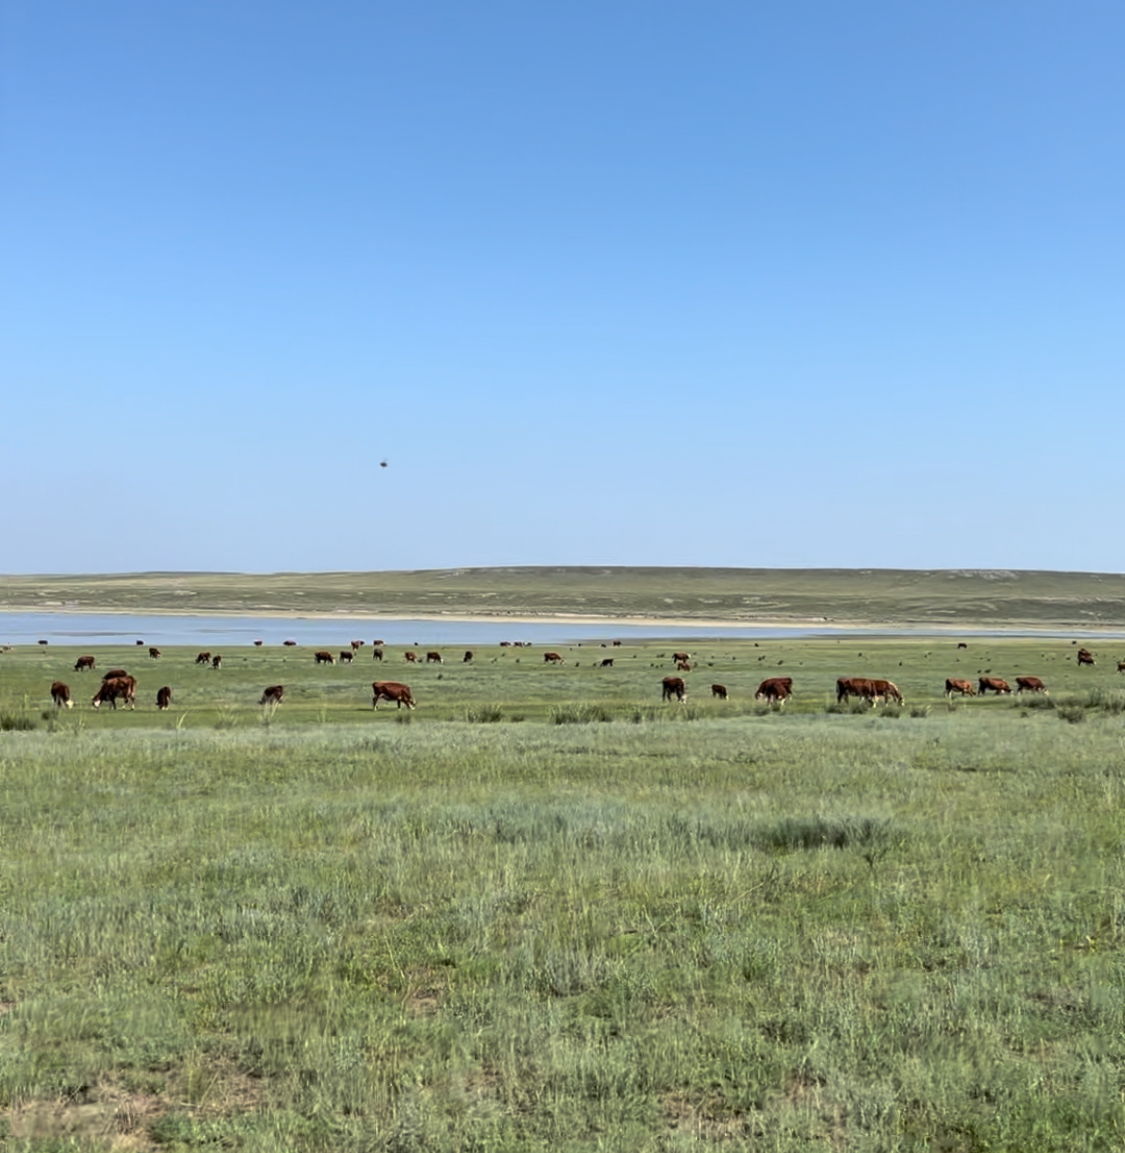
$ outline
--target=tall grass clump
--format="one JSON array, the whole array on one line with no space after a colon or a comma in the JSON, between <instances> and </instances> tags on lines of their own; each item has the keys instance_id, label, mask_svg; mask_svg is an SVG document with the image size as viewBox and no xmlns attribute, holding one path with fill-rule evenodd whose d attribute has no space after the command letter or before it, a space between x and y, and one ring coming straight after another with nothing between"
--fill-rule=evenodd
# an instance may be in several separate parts
<instances>
[{"instance_id":1,"label":"tall grass clump","mask_svg":"<svg viewBox=\"0 0 1125 1153\"><path fill-rule=\"evenodd\" d=\"M468 708L465 713L465 721L472 724L493 724L502 722L504 718L504 710L502 706L497 704L486 704Z\"/></svg>"},{"instance_id":2,"label":"tall grass clump","mask_svg":"<svg viewBox=\"0 0 1125 1153\"><path fill-rule=\"evenodd\" d=\"M609 709L598 703L586 703L584 704L555 706L551 708L549 715L550 722L555 725L589 724L594 723L605 723L613 721L613 716Z\"/></svg>"}]
</instances>

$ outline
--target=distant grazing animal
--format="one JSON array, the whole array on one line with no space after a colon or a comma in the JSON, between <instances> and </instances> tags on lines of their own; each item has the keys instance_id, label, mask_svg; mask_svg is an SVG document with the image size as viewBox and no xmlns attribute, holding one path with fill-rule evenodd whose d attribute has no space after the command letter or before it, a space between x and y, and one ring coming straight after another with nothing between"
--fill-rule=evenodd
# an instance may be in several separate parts
<instances>
[{"instance_id":1,"label":"distant grazing animal","mask_svg":"<svg viewBox=\"0 0 1125 1153\"><path fill-rule=\"evenodd\" d=\"M197 665L206 664L210 663L212 654L208 651L202 651L198 653L194 663Z\"/></svg>"},{"instance_id":2,"label":"distant grazing animal","mask_svg":"<svg viewBox=\"0 0 1125 1153\"><path fill-rule=\"evenodd\" d=\"M335 659L330 652L321 650L314 653L315 663L318 665L326 663L335 665Z\"/></svg>"},{"instance_id":3,"label":"distant grazing animal","mask_svg":"<svg viewBox=\"0 0 1125 1153\"><path fill-rule=\"evenodd\" d=\"M463 657L463 663L469 663L473 661L474 655L471 650L466 650Z\"/></svg>"},{"instance_id":4,"label":"distant grazing animal","mask_svg":"<svg viewBox=\"0 0 1125 1153\"><path fill-rule=\"evenodd\" d=\"M970 680L950 678L945 680L945 695L951 699L954 693L958 693L962 696L975 696L976 692Z\"/></svg>"},{"instance_id":5,"label":"distant grazing animal","mask_svg":"<svg viewBox=\"0 0 1125 1153\"><path fill-rule=\"evenodd\" d=\"M499 643L500 647L512 647L512 643L509 641L501 641Z\"/></svg>"},{"instance_id":6,"label":"distant grazing animal","mask_svg":"<svg viewBox=\"0 0 1125 1153\"><path fill-rule=\"evenodd\" d=\"M769 704L783 704L792 694L792 677L772 677L765 680L760 684L755 695L755 700L763 700Z\"/></svg>"},{"instance_id":7,"label":"distant grazing animal","mask_svg":"<svg viewBox=\"0 0 1125 1153\"><path fill-rule=\"evenodd\" d=\"M427 651L425 658L426 663L444 663L440 652L434 651Z\"/></svg>"},{"instance_id":8,"label":"distant grazing animal","mask_svg":"<svg viewBox=\"0 0 1125 1153\"><path fill-rule=\"evenodd\" d=\"M117 699L123 699L131 709L135 709L136 681L134 677L127 675L123 677L116 677L103 681L92 702L94 709L99 708L104 701L109 701L115 711L117 707Z\"/></svg>"},{"instance_id":9,"label":"distant grazing animal","mask_svg":"<svg viewBox=\"0 0 1125 1153\"><path fill-rule=\"evenodd\" d=\"M1043 681L1038 676L1017 676L1016 681L1017 686L1016 693L1019 694L1025 692L1041 693L1045 695L1049 695L1048 691Z\"/></svg>"},{"instance_id":10,"label":"distant grazing animal","mask_svg":"<svg viewBox=\"0 0 1125 1153\"><path fill-rule=\"evenodd\" d=\"M49 642L45 639L40 639L37 643L42 646L47 646Z\"/></svg>"},{"instance_id":11,"label":"distant grazing animal","mask_svg":"<svg viewBox=\"0 0 1125 1153\"><path fill-rule=\"evenodd\" d=\"M296 646L297 642L295 640L287 639L283 641L283 646L290 647Z\"/></svg>"},{"instance_id":12,"label":"distant grazing animal","mask_svg":"<svg viewBox=\"0 0 1125 1153\"><path fill-rule=\"evenodd\" d=\"M381 639L377 639L372 642L373 646L380 647L386 643Z\"/></svg>"},{"instance_id":13,"label":"distant grazing animal","mask_svg":"<svg viewBox=\"0 0 1125 1153\"><path fill-rule=\"evenodd\" d=\"M990 691L998 695L1011 693L1010 684L1001 678L987 677L983 676L979 678L978 685L979 692L982 697L986 695Z\"/></svg>"},{"instance_id":14,"label":"distant grazing animal","mask_svg":"<svg viewBox=\"0 0 1125 1153\"><path fill-rule=\"evenodd\" d=\"M69 686L63 682L56 681L52 683L50 691L53 702L56 707L65 707L70 708L74 705L71 696Z\"/></svg>"},{"instance_id":15,"label":"distant grazing animal","mask_svg":"<svg viewBox=\"0 0 1125 1153\"><path fill-rule=\"evenodd\" d=\"M899 706L903 704L903 695L894 683L888 680L877 679L872 682L875 690L875 699L894 700Z\"/></svg>"},{"instance_id":16,"label":"distant grazing animal","mask_svg":"<svg viewBox=\"0 0 1125 1153\"><path fill-rule=\"evenodd\" d=\"M341 650L339 654L339 659L341 663L345 663L352 664L355 650L351 649L346 650Z\"/></svg>"},{"instance_id":17,"label":"distant grazing animal","mask_svg":"<svg viewBox=\"0 0 1125 1153\"><path fill-rule=\"evenodd\" d=\"M404 653L404 660L409 663L417 663L418 659L418 655L414 650L409 650Z\"/></svg>"},{"instance_id":18,"label":"distant grazing animal","mask_svg":"<svg viewBox=\"0 0 1125 1153\"><path fill-rule=\"evenodd\" d=\"M957 647L959 649L967 649L968 647L967 643L963 642L958 642Z\"/></svg>"},{"instance_id":19,"label":"distant grazing animal","mask_svg":"<svg viewBox=\"0 0 1125 1153\"><path fill-rule=\"evenodd\" d=\"M266 687L259 702L260 705L272 704L276 705L280 703L284 695L284 686L280 685L274 685Z\"/></svg>"},{"instance_id":20,"label":"distant grazing animal","mask_svg":"<svg viewBox=\"0 0 1125 1153\"><path fill-rule=\"evenodd\" d=\"M263 641L260 639L255 639L253 642L254 646L259 647L263 646Z\"/></svg>"},{"instance_id":21,"label":"distant grazing animal","mask_svg":"<svg viewBox=\"0 0 1125 1153\"><path fill-rule=\"evenodd\" d=\"M381 682L377 681L372 683L373 695L373 708L377 709L379 700L394 701L399 709L405 704L409 709L415 709L415 703L409 686L399 682Z\"/></svg>"},{"instance_id":22,"label":"distant grazing animal","mask_svg":"<svg viewBox=\"0 0 1125 1153\"><path fill-rule=\"evenodd\" d=\"M223 658L221 655L217 654L212 657L211 665L213 669L220 669L222 664Z\"/></svg>"},{"instance_id":23,"label":"distant grazing animal","mask_svg":"<svg viewBox=\"0 0 1125 1153\"><path fill-rule=\"evenodd\" d=\"M383 661L384 657L384 650L380 647L373 647L373 660Z\"/></svg>"},{"instance_id":24,"label":"distant grazing animal","mask_svg":"<svg viewBox=\"0 0 1125 1153\"><path fill-rule=\"evenodd\" d=\"M1117 662L1117 672L1120 673L1125 672L1125 660Z\"/></svg>"},{"instance_id":25,"label":"distant grazing animal","mask_svg":"<svg viewBox=\"0 0 1125 1153\"><path fill-rule=\"evenodd\" d=\"M120 678L129 676L127 670L120 668L115 668L109 670L104 673L102 679L103 683L108 680Z\"/></svg>"},{"instance_id":26,"label":"distant grazing animal","mask_svg":"<svg viewBox=\"0 0 1125 1153\"><path fill-rule=\"evenodd\" d=\"M156 700L158 709L163 711L168 709L172 701L172 691L169 686L165 686L158 689Z\"/></svg>"},{"instance_id":27,"label":"distant grazing animal","mask_svg":"<svg viewBox=\"0 0 1125 1153\"><path fill-rule=\"evenodd\" d=\"M149 647L148 654L151 659L159 659L161 656L161 650L156 647Z\"/></svg>"},{"instance_id":28,"label":"distant grazing animal","mask_svg":"<svg viewBox=\"0 0 1125 1153\"><path fill-rule=\"evenodd\" d=\"M690 654L686 652L673 652L672 657L673 661L678 663L690 661Z\"/></svg>"},{"instance_id":29,"label":"distant grazing animal","mask_svg":"<svg viewBox=\"0 0 1125 1153\"><path fill-rule=\"evenodd\" d=\"M613 667L614 663L614 658L605 658L600 661L599 667L606 668Z\"/></svg>"},{"instance_id":30,"label":"distant grazing animal","mask_svg":"<svg viewBox=\"0 0 1125 1153\"><path fill-rule=\"evenodd\" d=\"M678 702L682 703L686 702L687 690L684 678L669 676L662 679L662 701L668 701L674 697Z\"/></svg>"},{"instance_id":31,"label":"distant grazing animal","mask_svg":"<svg viewBox=\"0 0 1125 1153\"><path fill-rule=\"evenodd\" d=\"M558 653L553 651L549 651L544 653L543 657L544 663L557 664L562 663L563 657Z\"/></svg>"},{"instance_id":32,"label":"distant grazing animal","mask_svg":"<svg viewBox=\"0 0 1125 1153\"><path fill-rule=\"evenodd\" d=\"M144 646L145 642L141 639L139 639L134 642L138 646Z\"/></svg>"},{"instance_id":33,"label":"distant grazing animal","mask_svg":"<svg viewBox=\"0 0 1125 1153\"><path fill-rule=\"evenodd\" d=\"M691 666L689 662L685 660L677 661L676 667L678 671L685 672L691 671Z\"/></svg>"},{"instance_id":34,"label":"distant grazing animal","mask_svg":"<svg viewBox=\"0 0 1125 1153\"><path fill-rule=\"evenodd\" d=\"M77 660L74 667L75 671L79 671L94 670L96 663L95 657L91 655L80 655Z\"/></svg>"},{"instance_id":35,"label":"distant grazing animal","mask_svg":"<svg viewBox=\"0 0 1125 1153\"><path fill-rule=\"evenodd\" d=\"M847 702L853 696L860 697L869 703L874 704L877 695L875 690L874 683L871 679L858 677L842 678L837 679L837 703Z\"/></svg>"},{"instance_id":36,"label":"distant grazing animal","mask_svg":"<svg viewBox=\"0 0 1125 1153\"><path fill-rule=\"evenodd\" d=\"M350 644L353 651L358 651L366 642L363 640L352 640Z\"/></svg>"},{"instance_id":37,"label":"distant grazing animal","mask_svg":"<svg viewBox=\"0 0 1125 1153\"><path fill-rule=\"evenodd\" d=\"M717 684L712 684L711 688L712 696L724 700L728 700L728 691L725 685Z\"/></svg>"},{"instance_id":38,"label":"distant grazing animal","mask_svg":"<svg viewBox=\"0 0 1125 1153\"><path fill-rule=\"evenodd\" d=\"M611 643L613 647L621 647L622 643L620 640L613 640Z\"/></svg>"},{"instance_id":39,"label":"distant grazing animal","mask_svg":"<svg viewBox=\"0 0 1125 1153\"><path fill-rule=\"evenodd\" d=\"M1096 663L1092 654L1087 649L1083 648L1077 652L1077 661L1078 665L1085 665L1094 666Z\"/></svg>"}]
</instances>

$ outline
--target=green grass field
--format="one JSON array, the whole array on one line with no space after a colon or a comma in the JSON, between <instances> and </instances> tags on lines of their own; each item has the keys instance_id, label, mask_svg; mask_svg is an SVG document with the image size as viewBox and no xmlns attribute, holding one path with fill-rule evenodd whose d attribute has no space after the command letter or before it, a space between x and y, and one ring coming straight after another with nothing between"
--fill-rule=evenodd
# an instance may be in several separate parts
<instances>
[{"instance_id":1,"label":"green grass field","mask_svg":"<svg viewBox=\"0 0 1125 1153\"><path fill-rule=\"evenodd\" d=\"M0 1146L13 1149L474 1150L1119 1150L1125 1143L1125 677L1114 672L1125 643L1090 643L1099 665L1079 670L1069 640L867 638L561 647L563 666L544 667L541 649L481 649L468 667L447 647L444 666L408 667L395 646L381 665L363 648L352 666L316 667L311 647L226 650L221 670L197 667L183 648L152 662L141 648L23 647L0 656ZM1042 675L1051 697L944 701L945 677ZM72 671L84 650L139 677L137 711L91 710L98 674ZM889 677L905 692L902 709L835 709L837 675ZM660 683L678 646L693 652L688 704L661 704ZM370 709L374 677L410 682L418 710ZM772 712L752 700L759 680L793 675L796 699ZM72 685L75 708L53 710L47 688L57 678ZM286 684L282 706L266 711L255 702L267 684ZM156 688L173 687L174 708L156 712ZM731 700L711 701L710 683L726 684Z\"/></svg>"},{"instance_id":2,"label":"green grass field","mask_svg":"<svg viewBox=\"0 0 1125 1153\"><path fill-rule=\"evenodd\" d=\"M950 626L986 628L1029 627L1125 629L1125 575L997 570L896 570L526 567L355 573L286 574L162 573L73 576L0 576L0 608L36 609L69 606L87 610L267 613L341 612L356 615L468 614L489 617L535 617L573 614L624 619L826 622L837 624Z\"/></svg>"}]
</instances>

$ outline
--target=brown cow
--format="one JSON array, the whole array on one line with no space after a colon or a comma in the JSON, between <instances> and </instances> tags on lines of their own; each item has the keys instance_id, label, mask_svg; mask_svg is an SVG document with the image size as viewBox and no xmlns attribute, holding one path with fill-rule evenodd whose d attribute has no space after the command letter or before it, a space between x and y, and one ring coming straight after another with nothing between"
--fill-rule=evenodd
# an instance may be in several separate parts
<instances>
[{"instance_id":1,"label":"brown cow","mask_svg":"<svg viewBox=\"0 0 1125 1153\"><path fill-rule=\"evenodd\" d=\"M967 696L975 696L976 692L970 680L951 678L947 678L945 682L945 694L950 700L954 693L959 693L962 697Z\"/></svg>"},{"instance_id":2,"label":"brown cow","mask_svg":"<svg viewBox=\"0 0 1125 1153\"><path fill-rule=\"evenodd\" d=\"M352 664L355 650L351 649L346 650L341 650L339 654L339 659L342 664L345 663Z\"/></svg>"},{"instance_id":3,"label":"brown cow","mask_svg":"<svg viewBox=\"0 0 1125 1153\"><path fill-rule=\"evenodd\" d=\"M254 646L258 647L262 646L264 642L260 639L255 639L253 642Z\"/></svg>"},{"instance_id":4,"label":"brown cow","mask_svg":"<svg viewBox=\"0 0 1125 1153\"><path fill-rule=\"evenodd\" d=\"M321 650L314 653L315 663L318 665L326 663L335 665L335 659L330 652Z\"/></svg>"},{"instance_id":5,"label":"brown cow","mask_svg":"<svg viewBox=\"0 0 1125 1153\"><path fill-rule=\"evenodd\" d=\"M472 662L474 658L474 653L470 650L466 650L463 657L463 663L468 663Z\"/></svg>"},{"instance_id":6,"label":"brown cow","mask_svg":"<svg viewBox=\"0 0 1125 1153\"><path fill-rule=\"evenodd\" d=\"M712 696L724 700L728 700L728 691L725 685L717 684L712 684L711 688Z\"/></svg>"},{"instance_id":7,"label":"brown cow","mask_svg":"<svg viewBox=\"0 0 1125 1153\"><path fill-rule=\"evenodd\" d=\"M383 661L384 657L384 650L380 647L373 647L373 660Z\"/></svg>"},{"instance_id":8,"label":"brown cow","mask_svg":"<svg viewBox=\"0 0 1125 1153\"><path fill-rule=\"evenodd\" d=\"M129 676L127 670L120 668L113 668L104 673L102 679L103 683L108 680L120 678Z\"/></svg>"},{"instance_id":9,"label":"brown cow","mask_svg":"<svg viewBox=\"0 0 1125 1153\"><path fill-rule=\"evenodd\" d=\"M372 683L373 695L373 708L377 709L380 700L394 701L400 710L404 703L409 709L415 709L415 703L409 686L398 682L381 682L377 681Z\"/></svg>"},{"instance_id":10,"label":"brown cow","mask_svg":"<svg viewBox=\"0 0 1125 1153\"><path fill-rule=\"evenodd\" d=\"M837 703L845 702L849 700L852 695L860 697L869 703L874 705L877 694L875 690L874 683L871 679L858 677L848 678L840 677L837 681Z\"/></svg>"},{"instance_id":11,"label":"brown cow","mask_svg":"<svg viewBox=\"0 0 1125 1153\"><path fill-rule=\"evenodd\" d=\"M151 659L159 659L161 656L161 650L156 647L149 647L148 654Z\"/></svg>"},{"instance_id":12,"label":"brown cow","mask_svg":"<svg viewBox=\"0 0 1125 1153\"><path fill-rule=\"evenodd\" d=\"M353 651L358 651L366 642L363 640L353 640L349 643Z\"/></svg>"},{"instance_id":13,"label":"brown cow","mask_svg":"<svg viewBox=\"0 0 1125 1153\"><path fill-rule=\"evenodd\" d=\"M1120 673L1125 672L1125 660L1117 662L1117 672Z\"/></svg>"},{"instance_id":14,"label":"brown cow","mask_svg":"<svg viewBox=\"0 0 1125 1153\"><path fill-rule=\"evenodd\" d=\"M425 658L426 663L444 663L440 652L434 651L427 651Z\"/></svg>"},{"instance_id":15,"label":"brown cow","mask_svg":"<svg viewBox=\"0 0 1125 1153\"><path fill-rule=\"evenodd\" d=\"M622 641L618 640L613 640L611 643L612 647L622 647Z\"/></svg>"},{"instance_id":16,"label":"brown cow","mask_svg":"<svg viewBox=\"0 0 1125 1153\"><path fill-rule=\"evenodd\" d=\"M217 654L212 657L211 663L212 669L220 669L222 664L223 658L221 655Z\"/></svg>"},{"instance_id":17,"label":"brown cow","mask_svg":"<svg viewBox=\"0 0 1125 1153\"><path fill-rule=\"evenodd\" d=\"M684 678L669 676L662 679L662 700L666 701L675 697L678 702L682 703L686 702L687 690Z\"/></svg>"},{"instance_id":18,"label":"brown cow","mask_svg":"<svg viewBox=\"0 0 1125 1153\"><path fill-rule=\"evenodd\" d=\"M101 703L108 700L116 711L118 698L122 698L131 708L135 710L136 681L134 677L127 675L122 677L116 677L103 681L92 702L94 709L100 708Z\"/></svg>"},{"instance_id":19,"label":"brown cow","mask_svg":"<svg viewBox=\"0 0 1125 1153\"><path fill-rule=\"evenodd\" d=\"M690 672L692 667L688 661L677 661L676 667L678 672Z\"/></svg>"},{"instance_id":20,"label":"brown cow","mask_svg":"<svg viewBox=\"0 0 1125 1153\"><path fill-rule=\"evenodd\" d=\"M982 676L979 678L978 685L979 692L982 697L986 695L990 691L998 695L1011 693L1010 685L1004 680L1000 678Z\"/></svg>"},{"instance_id":21,"label":"brown cow","mask_svg":"<svg viewBox=\"0 0 1125 1153\"><path fill-rule=\"evenodd\" d=\"M673 661L677 663L677 664L683 662L685 663L690 661L690 654L686 652L673 652L672 657Z\"/></svg>"},{"instance_id":22,"label":"brown cow","mask_svg":"<svg viewBox=\"0 0 1125 1153\"><path fill-rule=\"evenodd\" d=\"M259 702L260 706L269 704L276 705L280 703L284 695L284 686L280 685L275 685L266 687Z\"/></svg>"},{"instance_id":23,"label":"brown cow","mask_svg":"<svg viewBox=\"0 0 1125 1153\"><path fill-rule=\"evenodd\" d=\"M1016 681L1017 686L1016 693L1019 694L1025 691L1049 695L1048 691L1043 681L1038 676L1017 676Z\"/></svg>"},{"instance_id":24,"label":"brown cow","mask_svg":"<svg viewBox=\"0 0 1125 1153\"><path fill-rule=\"evenodd\" d=\"M967 649L968 647L967 642L958 642L957 649Z\"/></svg>"},{"instance_id":25,"label":"brown cow","mask_svg":"<svg viewBox=\"0 0 1125 1153\"><path fill-rule=\"evenodd\" d=\"M562 663L564 658L559 653L550 651L544 653L543 657L544 663L557 664Z\"/></svg>"},{"instance_id":26,"label":"brown cow","mask_svg":"<svg viewBox=\"0 0 1125 1153\"><path fill-rule=\"evenodd\" d=\"M143 646L145 645L145 641L141 639L137 639L134 643L138 646Z\"/></svg>"},{"instance_id":27,"label":"brown cow","mask_svg":"<svg viewBox=\"0 0 1125 1153\"><path fill-rule=\"evenodd\" d=\"M79 671L94 670L96 662L94 655L80 655L77 659L74 667L75 671Z\"/></svg>"},{"instance_id":28,"label":"brown cow","mask_svg":"<svg viewBox=\"0 0 1125 1153\"><path fill-rule=\"evenodd\" d=\"M289 647L293 647L297 645L296 641L291 639L287 639L283 641L283 646Z\"/></svg>"},{"instance_id":29,"label":"brown cow","mask_svg":"<svg viewBox=\"0 0 1125 1153\"><path fill-rule=\"evenodd\" d=\"M380 647L384 646L385 641L381 639L377 639L372 642L373 646Z\"/></svg>"},{"instance_id":30,"label":"brown cow","mask_svg":"<svg viewBox=\"0 0 1125 1153\"><path fill-rule=\"evenodd\" d=\"M761 682L755 695L755 700L764 700L769 704L783 704L792 694L792 677L772 677Z\"/></svg>"},{"instance_id":31,"label":"brown cow","mask_svg":"<svg viewBox=\"0 0 1125 1153\"><path fill-rule=\"evenodd\" d=\"M165 686L158 689L156 700L158 709L162 711L168 709L172 701L172 691L169 686Z\"/></svg>"},{"instance_id":32,"label":"brown cow","mask_svg":"<svg viewBox=\"0 0 1125 1153\"><path fill-rule=\"evenodd\" d=\"M894 700L897 704L902 705L904 699L902 694L895 684L888 680L877 679L872 682L874 687L876 700L881 699L885 700L889 699Z\"/></svg>"},{"instance_id":33,"label":"brown cow","mask_svg":"<svg viewBox=\"0 0 1125 1153\"><path fill-rule=\"evenodd\" d=\"M512 647L512 642L508 641L499 642L500 647Z\"/></svg>"},{"instance_id":34,"label":"brown cow","mask_svg":"<svg viewBox=\"0 0 1125 1153\"><path fill-rule=\"evenodd\" d=\"M73 707L69 686L63 682L59 681L52 682L50 691L53 703L57 708L65 707L69 708Z\"/></svg>"},{"instance_id":35,"label":"brown cow","mask_svg":"<svg viewBox=\"0 0 1125 1153\"><path fill-rule=\"evenodd\" d=\"M1096 662L1092 654L1086 648L1080 648L1077 654L1077 662L1079 666L1086 665L1091 666L1095 666Z\"/></svg>"},{"instance_id":36,"label":"brown cow","mask_svg":"<svg viewBox=\"0 0 1125 1153\"><path fill-rule=\"evenodd\" d=\"M614 663L614 658L604 658L599 662L599 667L606 668L613 667Z\"/></svg>"},{"instance_id":37,"label":"brown cow","mask_svg":"<svg viewBox=\"0 0 1125 1153\"><path fill-rule=\"evenodd\" d=\"M404 653L404 660L409 663L417 663L418 659L418 655L414 650L409 650Z\"/></svg>"},{"instance_id":38,"label":"brown cow","mask_svg":"<svg viewBox=\"0 0 1125 1153\"><path fill-rule=\"evenodd\" d=\"M197 665L206 664L210 663L212 654L208 651L202 651L198 653L194 663Z\"/></svg>"}]
</instances>

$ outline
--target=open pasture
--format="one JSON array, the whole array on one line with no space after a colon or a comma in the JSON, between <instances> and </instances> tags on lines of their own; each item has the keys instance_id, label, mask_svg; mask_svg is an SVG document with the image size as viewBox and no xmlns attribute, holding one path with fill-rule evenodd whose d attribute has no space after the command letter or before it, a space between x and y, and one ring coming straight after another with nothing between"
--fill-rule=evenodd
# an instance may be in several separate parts
<instances>
[{"instance_id":1,"label":"open pasture","mask_svg":"<svg viewBox=\"0 0 1125 1153\"><path fill-rule=\"evenodd\" d=\"M544 665L542 649L443 649L444 664L408 666L398 646L374 662L369 639L350 665L316 666L312 647L225 650L222 669L194 665L194 650L24 647L0 655L0 717L19 722L0 733L0 1126L10 1149L637 1150L1117 1150L1125 1140L1125 679L1114 642L1086 642L1099 663L1080 669L1066 639L848 638L817 640L559 647L561 665ZM945 678L975 679L987 668L993 676L1042 675L1051 697L944 700ZM839 675L893 679L906 696L902 709L834 707ZM102 670L124 666L139 680L136 712L90 708ZM691 651L688 704L660 704L660 683L678 646ZM372 679L409 682L417 710L371 709ZM760 679L791 674L797 696L780 710L753 702ZM47 688L57 678L72 686L74 709L52 709ZM287 695L275 711L256 705L264 687L281 682ZM173 687L173 708L156 711L159 686ZM73 671L82 654L96 655L94 672ZM726 684L730 700L711 700L710 683Z\"/></svg>"}]
</instances>

